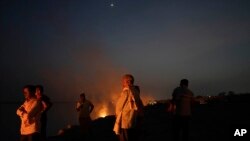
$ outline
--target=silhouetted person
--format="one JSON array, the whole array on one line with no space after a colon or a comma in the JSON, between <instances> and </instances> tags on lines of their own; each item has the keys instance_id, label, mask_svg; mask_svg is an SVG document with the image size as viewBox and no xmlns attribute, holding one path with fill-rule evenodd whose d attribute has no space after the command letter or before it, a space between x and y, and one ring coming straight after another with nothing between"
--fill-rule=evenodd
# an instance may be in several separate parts
<instances>
[{"instance_id":1,"label":"silhouetted person","mask_svg":"<svg viewBox=\"0 0 250 141\"><path fill-rule=\"evenodd\" d=\"M36 85L36 92L35 94L37 99L40 100L43 106L43 108L41 116L41 137L42 135L43 139L46 139L46 135L47 123L47 114L48 110L52 107L52 102L51 102L49 97L45 95L44 94L44 89L42 85Z\"/></svg>"},{"instance_id":2,"label":"silhouetted person","mask_svg":"<svg viewBox=\"0 0 250 141\"><path fill-rule=\"evenodd\" d=\"M143 133L142 124L143 126L144 114L144 106L142 101L141 98L140 98L138 102L138 110L137 110L138 112L136 120L136 133L137 131L136 139L134 140L138 140L140 135L144 134ZM140 97L140 87L136 85L134 86L137 91L138 91Z\"/></svg>"},{"instance_id":3,"label":"silhouetted person","mask_svg":"<svg viewBox=\"0 0 250 141\"><path fill-rule=\"evenodd\" d=\"M94 105L88 100L86 98L84 93L82 93L81 95L80 93L80 98L76 105L76 109L78 113L78 118L81 130L82 136L82 137L86 139L86 137L88 137L90 135L91 131L91 124L92 120L91 119L90 114L93 110L94 109Z\"/></svg>"},{"instance_id":4,"label":"silhouetted person","mask_svg":"<svg viewBox=\"0 0 250 141\"><path fill-rule=\"evenodd\" d=\"M116 104L116 119L115 124L113 129L116 134L120 136L119 137L120 141L134 141L136 138L136 134L135 130L138 113L139 108L141 108L140 102L141 102L139 91L139 89L134 86L134 78L132 75L128 74L127 74L122 77L122 83L123 89L121 94Z\"/></svg>"},{"instance_id":5,"label":"silhouetted person","mask_svg":"<svg viewBox=\"0 0 250 141\"><path fill-rule=\"evenodd\" d=\"M25 98L25 102L18 108L16 112L19 117L20 115L21 121L21 128L20 130L21 134L20 141L39 141L41 140L40 131L40 124L41 126L40 120L42 108L42 103L38 100L36 99L35 94L35 86L29 85L23 87L23 93Z\"/></svg>"},{"instance_id":6,"label":"silhouetted person","mask_svg":"<svg viewBox=\"0 0 250 141\"><path fill-rule=\"evenodd\" d=\"M173 101L176 105L176 109L174 117L173 130L173 137L174 141L180 141L178 140L187 141L189 140L189 125L191 114L191 108L193 101L193 92L190 90L188 88L189 81L186 79L182 79L180 82L180 86L174 89L172 96L172 99Z\"/></svg>"}]
</instances>

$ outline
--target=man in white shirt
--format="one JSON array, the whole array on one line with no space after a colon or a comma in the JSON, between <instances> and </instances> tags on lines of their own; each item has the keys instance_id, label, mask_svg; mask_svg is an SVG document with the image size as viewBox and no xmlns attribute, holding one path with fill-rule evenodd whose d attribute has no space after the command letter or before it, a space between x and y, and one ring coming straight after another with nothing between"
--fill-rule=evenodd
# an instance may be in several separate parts
<instances>
[{"instance_id":1,"label":"man in white shirt","mask_svg":"<svg viewBox=\"0 0 250 141\"><path fill-rule=\"evenodd\" d=\"M121 94L118 99L116 105L116 117L115 124L113 130L119 137L119 141L132 141L136 140L137 134L135 129L137 128L138 113L141 117L142 113L143 105L140 96L140 91L139 87L134 85L134 77L130 74L125 74L122 78L122 86L123 88Z\"/></svg>"},{"instance_id":2,"label":"man in white shirt","mask_svg":"<svg viewBox=\"0 0 250 141\"><path fill-rule=\"evenodd\" d=\"M18 108L16 112L19 117L20 115L21 122L21 126L20 130L21 136L20 140L23 141L39 141L40 139L40 118L42 110L42 106L41 102L36 99L35 94L35 87L31 85L27 85L23 87L23 93L25 98L25 102Z\"/></svg>"}]
</instances>

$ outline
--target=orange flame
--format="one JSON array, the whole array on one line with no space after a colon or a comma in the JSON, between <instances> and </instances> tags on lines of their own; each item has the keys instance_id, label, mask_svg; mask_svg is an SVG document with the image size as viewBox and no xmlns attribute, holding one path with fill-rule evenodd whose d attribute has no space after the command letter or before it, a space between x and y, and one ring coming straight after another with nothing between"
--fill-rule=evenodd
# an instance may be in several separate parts
<instances>
[{"instance_id":1,"label":"orange flame","mask_svg":"<svg viewBox=\"0 0 250 141\"><path fill-rule=\"evenodd\" d=\"M102 105L102 107L99 111L99 115L98 116L103 118L107 116L108 114L108 109L106 105Z\"/></svg>"}]
</instances>

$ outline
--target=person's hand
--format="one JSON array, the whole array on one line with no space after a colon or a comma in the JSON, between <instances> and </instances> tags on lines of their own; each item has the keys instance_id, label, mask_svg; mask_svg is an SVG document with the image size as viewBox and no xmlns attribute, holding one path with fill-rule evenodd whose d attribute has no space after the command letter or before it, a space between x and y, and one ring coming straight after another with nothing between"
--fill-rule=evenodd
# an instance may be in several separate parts
<instances>
[{"instance_id":1,"label":"person's hand","mask_svg":"<svg viewBox=\"0 0 250 141\"><path fill-rule=\"evenodd\" d=\"M22 106L20 107L19 108L20 111L22 111L26 109Z\"/></svg>"},{"instance_id":2,"label":"person's hand","mask_svg":"<svg viewBox=\"0 0 250 141\"><path fill-rule=\"evenodd\" d=\"M78 108L81 109L83 106L83 104L81 102Z\"/></svg>"},{"instance_id":3,"label":"person's hand","mask_svg":"<svg viewBox=\"0 0 250 141\"><path fill-rule=\"evenodd\" d=\"M83 106L83 104L78 102L76 106L76 110L79 111Z\"/></svg>"},{"instance_id":4,"label":"person's hand","mask_svg":"<svg viewBox=\"0 0 250 141\"><path fill-rule=\"evenodd\" d=\"M21 111L25 113L27 113L27 112L23 106L22 106L18 109Z\"/></svg>"}]
</instances>

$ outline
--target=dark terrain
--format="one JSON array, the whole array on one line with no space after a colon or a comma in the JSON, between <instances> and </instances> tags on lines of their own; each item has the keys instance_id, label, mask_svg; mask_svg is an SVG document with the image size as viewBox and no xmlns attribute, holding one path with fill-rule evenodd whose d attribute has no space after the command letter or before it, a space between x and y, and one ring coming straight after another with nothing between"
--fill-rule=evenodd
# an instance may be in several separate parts
<instances>
[{"instance_id":1,"label":"dark terrain","mask_svg":"<svg viewBox=\"0 0 250 141\"><path fill-rule=\"evenodd\" d=\"M210 101L206 104L195 104L193 111L192 119L190 125L190 141L220 141L224 140L226 141L230 139L229 137L230 133L229 130L233 125L238 124L249 124L250 114L250 110L247 108L250 107L250 99L249 95L245 96L230 96L225 99L221 100L214 100ZM171 140L172 115L166 112L166 104L162 103L158 103L154 105L145 106L145 116L141 128L138 132L139 140L144 141L150 141ZM91 137L92 141L102 140L103 141L117 141L117 137L112 130L113 128L115 117L111 115L104 118L99 118L93 121L93 133ZM60 135L52 136L47 139L50 141L76 141L80 140L78 126L73 126L70 128L64 128L64 134Z\"/></svg>"}]
</instances>

